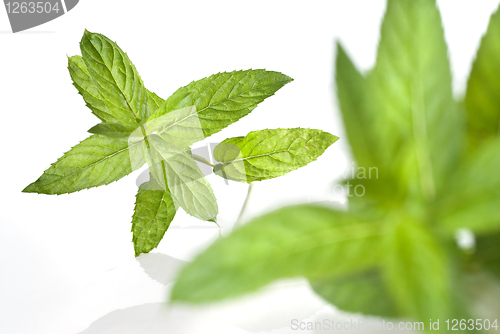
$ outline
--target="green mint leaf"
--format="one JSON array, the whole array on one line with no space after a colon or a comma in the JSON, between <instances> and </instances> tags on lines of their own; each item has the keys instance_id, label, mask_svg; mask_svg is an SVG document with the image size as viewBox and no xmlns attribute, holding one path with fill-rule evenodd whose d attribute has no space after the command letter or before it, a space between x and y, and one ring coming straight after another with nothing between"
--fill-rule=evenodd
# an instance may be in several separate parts
<instances>
[{"instance_id":1,"label":"green mint leaf","mask_svg":"<svg viewBox=\"0 0 500 334\"><path fill-rule=\"evenodd\" d=\"M245 137L229 138L219 144L214 150L214 159L222 163L213 168L215 173L225 178L237 181L250 183L254 181L259 181L277 177L304 166L315 160L331 145L339 138L321 130L299 128L291 129L269 129L251 132Z\"/></svg>"},{"instance_id":2,"label":"green mint leaf","mask_svg":"<svg viewBox=\"0 0 500 334\"><path fill-rule=\"evenodd\" d=\"M486 139L498 136L500 132L500 78L497 76L500 71L500 65L498 61L498 53L500 49L500 11L497 10L491 17L487 31L482 40L479 48L469 77L465 99L465 105L468 117L467 122L470 147L474 149L481 142Z\"/></svg>"},{"instance_id":3,"label":"green mint leaf","mask_svg":"<svg viewBox=\"0 0 500 334\"><path fill-rule=\"evenodd\" d=\"M282 209L257 218L237 229L228 237L219 239L182 270L171 294L171 300L199 303L219 300L224 298L233 297L256 290L279 278L304 276L314 280L325 275L334 276L353 273L373 267L380 258L380 242L382 230L378 223L364 221L356 216L318 206L303 205Z\"/></svg>"},{"instance_id":4,"label":"green mint leaf","mask_svg":"<svg viewBox=\"0 0 500 334\"><path fill-rule=\"evenodd\" d=\"M374 114L366 107L367 93L366 80L352 62L340 44L341 43L337 43L336 72L336 77L337 95L344 125L353 155L359 166L371 167L372 166L379 166L376 157L377 148L381 143L381 138L377 138L373 132L372 126Z\"/></svg>"},{"instance_id":5,"label":"green mint leaf","mask_svg":"<svg viewBox=\"0 0 500 334\"><path fill-rule=\"evenodd\" d=\"M127 127L117 123L100 123L88 130L89 133L103 135L112 138L125 138L129 136L135 129L131 127Z\"/></svg>"},{"instance_id":6,"label":"green mint leaf","mask_svg":"<svg viewBox=\"0 0 500 334\"><path fill-rule=\"evenodd\" d=\"M74 85L82 96L87 106L91 109L92 113L98 117L102 122L119 122L116 118L111 115L99 91L95 85L81 56L68 57L68 69Z\"/></svg>"},{"instance_id":7,"label":"green mint leaf","mask_svg":"<svg viewBox=\"0 0 500 334\"><path fill-rule=\"evenodd\" d=\"M380 273L377 269L365 272L331 279L325 279L311 282L311 286L315 292L327 301L339 309L347 312L394 318L400 315L393 301L390 297L387 289Z\"/></svg>"},{"instance_id":8,"label":"green mint leaf","mask_svg":"<svg viewBox=\"0 0 500 334\"><path fill-rule=\"evenodd\" d=\"M391 168L392 159L386 162L380 153L385 150L385 141L393 140L382 135L382 131L378 131L374 125L376 115L371 108L369 90L366 78L359 72L341 45L337 43L336 69L335 74L337 90L337 96L344 125L354 158L357 164L357 168L352 168L350 173L346 174L347 179L343 185L352 192L357 189L363 193L362 197L354 196L350 198L350 206L365 206L369 205L378 206L392 206L397 199L404 198L402 187L395 181L392 173L388 172Z\"/></svg>"},{"instance_id":9,"label":"green mint leaf","mask_svg":"<svg viewBox=\"0 0 500 334\"><path fill-rule=\"evenodd\" d=\"M500 163L500 137L479 147L463 164L459 165L449 183L447 196L442 199L438 206L440 210L437 215L437 222L442 229L453 236L458 229L465 228L472 230L475 234L482 234L500 231L500 174L498 170Z\"/></svg>"},{"instance_id":10,"label":"green mint leaf","mask_svg":"<svg viewBox=\"0 0 500 334\"><path fill-rule=\"evenodd\" d=\"M187 147L192 144L205 139L205 138L195 106L190 106L184 108L178 109L165 113L158 117L150 118L144 125L145 134L148 135L155 133L170 144L180 147ZM158 112L164 108L165 104L157 110Z\"/></svg>"},{"instance_id":11,"label":"green mint leaf","mask_svg":"<svg viewBox=\"0 0 500 334\"><path fill-rule=\"evenodd\" d=\"M128 143L127 139L111 138L99 135L92 135L75 146L47 169L38 180L26 187L23 192L54 194L72 193L84 189L105 185L118 180L132 172L129 156L130 147Z\"/></svg>"},{"instance_id":12,"label":"green mint leaf","mask_svg":"<svg viewBox=\"0 0 500 334\"><path fill-rule=\"evenodd\" d=\"M436 238L426 226L418 222L412 222L411 218L407 217L394 225L387 235L386 242L384 269L385 281L389 291L402 315L415 317L420 320L452 318L451 314L452 310L449 264L444 250Z\"/></svg>"},{"instance_id":13,"label":"green mint leaf","mask_svg":"<svg viewBox=\"0 0 500 334\"><path fill-rule=\"evenodd\" d=\"M248 114L261 102L268 97L273 95L278 90L293 79L278 72L262 70L239 71L219 73L191 83L179 89L171 96L167 100L165 107L151 115L150 120L173 110L195 105L199 119L205 138L219 131Z\"/></svg>"},{"instance_id":14,"label":"green mint leaf","mask_svg":"<svg viewBox=\"0 0 500 334\"><path fill-rule=\"evenodd\" d=\"M136 203L132 223L133 242L136 256L142 253L148 253L158 246L174 217L176 212L176 209L168 188L163 190L159 190L155 180L153 179L141 185L136 196Z\"/></svg>"},{"instance_id":15,"label":"green mint leaf","mask_svg":"<svg viewBox=\"0 0 500 334\"><path fill-rule=\"evenodd\" d=\"M153 92L150 92L149 90L147 91L148 95L148 107L150 111L151 114L157 111L165 102L163 99Z\"/></svg>"},{"instance_id":16,"label":"green mint leaf","mask_svg":"<svg viewBox=\"0 0 500 334\"><path fill-rule=\"evenodd\" d=\"M135 67L125 53L113 42L103 35L91 33L86 30L80 44L83 59L87 67L89 73L92 79L107 107L109 113L119 120L122 125L129 126L137 126L142 120L148 118L150 112L148 106L148 94L140 77Z\"/></svg>"},{"instance_id":17,"label":"green mint leaf","mask_svg":"<svg viewBox=\"0 0 500 334\"><path fill-rule=\"evenodd\" d=\"M177 148L156 135L152 135L148 137L151 148L159 159L152 161L158 165L151 169L152 175L158 182L162 186L169 189L174 202L178 206L182 207L186 213L204 221L215 220L218 213L218 209L217 202L209 182L205 178L203 174L190 154L184 150Z\"/></svg>"},{"instance_id":18,"label":"green mint leaf","mask_svg":"<svg viewBox=\"0 0 500 334\"><path fill-rule=\"evenodd\" d=\"M75 55L77 56L68 57L68 68L74 85L83 97L87 105L98 118L103 122L118 123L120 120L112 116L109 112L105 102L99 91L95 85L81 56ZM151 112L155 111L166 102L153 92L147 91L148 95L148 105Z\"/></svg>"},{"instance_id":19,"label":"green mint leaf","mask_svg":"<svg viewBox=\"0 0 500 334\"><path fill-rule=\"evenodd\" d=\"M376 152L385 163L382 172L394 178L407 189L409 196L431 202L443 188L450 170L455 166L462 149L463 125L463 118L453 99L452 93L450 68L440 15L434 0L403 1L397 0L389 0L386 13L383 21L376 65L368 77L370 89L370 100L371 112L374 116L373 129L383 141L383 147Z\"/></svg>"}]
</instances>

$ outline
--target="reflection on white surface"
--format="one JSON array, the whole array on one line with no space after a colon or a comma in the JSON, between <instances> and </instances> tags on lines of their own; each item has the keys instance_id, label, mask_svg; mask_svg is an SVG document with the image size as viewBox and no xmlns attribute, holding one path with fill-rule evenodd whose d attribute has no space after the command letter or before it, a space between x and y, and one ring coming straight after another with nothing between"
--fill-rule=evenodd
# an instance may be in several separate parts
<instances>
[{"instance_id":1,"label":"reflection on white surface","mask_svg":"<svg viewBox=\"0 0 500 334\"><path fill-rule=\"evenodd\" d=\"M97 319L80 334L101 334L114 333L127 334L146 333L150 334L163 333L189 334L202 333L252 333L271 332L277 330L290 330L291 319L306 319L312 316L325 307L326 302L315 296L306 280L299 280L283 281L272 285L255 294L230 301L206 306L189 306L164 302L143 304L113 311ZM143 269L145 274L162 284L171 286L177 273L186 262L168 255L160 253L142 254L136 259Z\"/></svg>"},{"instance_id":2,"label":"reflection on white surface","mask_svg":"<svg viewBox=\"0 0 500 334\"><path fill-rule=\"evenodd\" d=\"M136 259L144 270L146 274L156 281L162 284L166 285L174 281L176 275L178 271L186 262L168 255L160 253L151 253L147 254L143 254Z\"/></svg>"},{"instance_id":3,"label":"reflection on white surface","mask_svg":"<svg viewBox=\"0 0 500 334\"><path fill-rule=\"evenodd\" d=\"M96 320L85 330L78 334L137 334L141 333L156 334L172 333L183 334L287 334L293 333L312 334L321 334L332 333L332 329L325 326L333 320L337 323L351 323L358 324L359 320L365 324L370 321L376 326L381 323L382 319L358 314L349 314L341 312L314 295L306 280L289 280L272 285L253 295L227 302L205 306L189 306L176 304L170 305L166 303L148 303L123 309L115 310ZM336 333L350 333L359 334L380 332L380 330L371 329L366 325L355 325L354 328L335 330ZM292 326L293 319L298 323L302 323L304 329L300 330ZM415 331L394 329L392 333L411 333ZM165 277L171 274L156 272L157 277ZM392 320L396 327L400 320ZM308 325L316 326L312 329L307 329ZM157 259L165 256L161 255Z\"/></svg>"},{"instance_id":4,"label":"reflection on white surface","mask_svg":"<svg viewBox=\"0 0 500 334\"><path fill-rule=\"evenodd\" d=\"M181 334L216 333L232 334L245 333L295 333L290 327L292 319L298 319L302 322L314 317L328 304L313 294L306 280L293 280L275 284L253 295L231 301L205 306L194 306L178 304L169 304L165 302L144 304L113 311L96 320L85 330L79 334L109 334L113 333L128 334L146 333L150 334L171 333ZM154 275L163 279L171 276L172 272L162 272L155 270ZM145 272L152 272L147 268Z\"/></svg>"},{"instance_id":5,"label":"reflection on white surface","mask_svg":"<svg viewBox=\"0 0 500 334\"><path fill-rule=\"evenodd\" d=\"M183 307L168 307L166 303L150 303L118 310L111 312L92 323L88 328L79 334L132 334L145 333L149 334L180 333L194 333L212 334L225 333L224 329L220 328L222 324L217 325L215 314L209 310L200 311L196 312L189 308Z\"/></svg>"},{"instance_id":6,"label":"reflection on white surface","mask_svg":"<svg viewBox=\"0 0 500 334\"><path fill-rule=\"evenodd\" d=\"M345 313L328 304L314 293L305 279L293 279L280 281L262 289L256 293L239 298L211 305L198 306L168 303L168 291L166 291L162 302L146 303L112 311L92 322L90 326L78 334L162 334L166 333L185 334L280 334L300 333L307 334L321 334L332 333L331 322L345 324L349 327L354 324L353 328L334 329L336 333L364 334L382 332L388 332L377 328L382 325L382 320L393 323L394 328L390 333L412 333L417 331L397 329L402 321L404 327L408 322L403 319L384 319L358 314ZM139 256L136 260L144 270L143 274L170 288L178 272L187 262L162 253L152 253ZM491 296L482 296L483 300L498 304L497 299ZM489 282L480 276L473 285L483 285ZM293 322L302 324L304 329L293 329ZM486 314L495 307L488 307L482 314ZM119 273L124 269L115 268ZM477 305L485 305L479 301ZM307 326L314 326L310 330ZM493 313L489 318L494 318Z\"/></svg>"}]
</instances>

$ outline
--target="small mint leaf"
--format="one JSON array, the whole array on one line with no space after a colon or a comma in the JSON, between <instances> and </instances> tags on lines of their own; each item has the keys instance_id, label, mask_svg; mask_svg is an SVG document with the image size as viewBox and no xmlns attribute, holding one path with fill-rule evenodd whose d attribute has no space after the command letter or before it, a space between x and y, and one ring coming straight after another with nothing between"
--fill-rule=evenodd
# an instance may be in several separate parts
<instances>
[{"instance_id":1,"label":"small mint leaf","mask_svg":"<svg viewBox=\"0 0 500 334\"><path fill-rule=\"evenodd\" d=\"M237 137L226 139L214 148L214 159L222 163L215 166L214 173L227 179L249 183L278 177L306 165L315 160L331 145L339 138L321 130L298 128L291 129L269 129L251 132L245 137Z\"/></svg>"}]
</instances>

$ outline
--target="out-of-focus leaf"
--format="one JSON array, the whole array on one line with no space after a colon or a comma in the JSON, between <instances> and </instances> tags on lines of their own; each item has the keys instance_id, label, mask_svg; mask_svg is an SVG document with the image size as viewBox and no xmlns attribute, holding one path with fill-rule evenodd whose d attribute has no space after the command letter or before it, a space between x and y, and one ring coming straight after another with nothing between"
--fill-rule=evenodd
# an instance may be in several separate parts
<instances>
[{"instance_id":1,"label":"out-of-focus leaf","mask_svg":"<svg viewBox=\"0 0 500 334\"><path fill-rule=\"evenodd\" d=\"M500 11L497 10L491 17L487 31L482 40L479 48L469 77L465 99L465 104L467 112L467 129L470 149L475 150L480 143L487 139L498 136L500 131L500 62L497 60L500 53Z\"/></svg>"},{"instance_id":2,"label":"out-of-focus leaf","mask_svg":"<svg viewBox=\"0 0 500 334\"><path fill-rule=\"evenodd\" d=\"M449 233L454 234L459 228L467 228L478 234L500 231L500 137L482 145L477 150L469 159L459 166L449 184L446 195L440 203L437 218L439 226Z\"/></svg>"},{"instance_id":3,"label":"out-of-focus leaf","mask_svg":"<svg viewBox=\"0 0 500 334\"><path fill-rule=\"evenodd\" d=\"M496 278L486 271L478 271L466 275L466 284L463 293L469 297L468 304L471 316L466 318L457 318L460 319L491 319L490 323L493 325L494 319L498 319L498 314L500 314L500 281Z\"/></svg>"},{"instance_id":4,"label":"out-of-focus leaf","mask_svg":"<svg viewBox=\"0 0 500 334\"><path fill-rule=\"evenodd\" d=\"M299 128L291 129L269 129L251 132L245 137L228 138L214 148L214 159L222 163L213 168L216 174L225 178L237 181L250 183L254 181L259 181L277 177L304 166L318 158L330 146L339 138L326 132L319 130Z\"/></svg>"},{"instance_id":5,"label":"out-of-focus leaf","mask_svg":"<svg viewBox=\"0 0 500 334\"><path fill-rule=\"evenodd\" d=\"M349 274L370 268L380 259L381 238L382 232L380 224L370 221L365 221L360 217L318 206L303 205L285 208L257 218L234 231L230 236L218 240L182 270L171 294L171 300L199 303L219 300L224 298L233 297L256 290L279 278L304 276L314 280L325 275L332 277L344 274Z\"/></svg>"},{"instance_id":6,"label":"out-of-focus leaf","mask_svg":"<svg viewBox=\"0 0 500 334\"><path fill-rule=\"evenodd\" d=\"M366 79L359 72L346 53L340 43L337 43L336 69L335 74L338 100L347 137L349 141L355 160L359 166L369 167L381 165L376 161L378 149L382 143L379 138L372 133L373 129L372 123L375 116L366 106L367 89L366 84Z\"/></svg>"},{"instance_id":7,"label":"out-of-focus leaf","mask_svg":"<svg viewBox=\"0 0 500 334\"><path fill-rule=\"evenodd\" d=\"M449 265L445 252L439 242L428 227L418 222L413 222L409 217L396 223L387 236L386 241L384 268L385 281L390 294L396 303L399 312L404 315L415 317L420 320L451 318L453 308L451 295Z\"/></svg>"},{"instance_id":8,"label":"out-of-focus leaf","mask_svg":"<svg viewBox=\"0 0 500 334\"><path fill-rule=\"evenodd\" d=\"M192 82L186 86L180 88L168 98L165 107L151 115L150 120L160 116L167 112L195 105L200 123L205 137L212 135L250 113L255 107L265 99L273 95L278 90L293 79L281 73L263 70L244 70L246 71L223 72Z\"/></svg>"},{"instance_id":9,"label":"out-of-focus leaf","mask_svg":"<svg viewBox=\"0 0 500 334\"><path fill-rule=\"evenodd\" d=\"M395 208L404 205L405 199L404 191L399 187L395 187L388 175L383 176L384 169L381 170L377 168L371 169L367 168L361 172L366 174L366 178L361 178L355 173L355 178L342 181L340 184L332 186L335 192L341 190L347 195L349 202L349 208L353 211L359 211L369 210L375 212L379 212L382 210L391 210Z\"/></svg>"},{"instance_id":10,"label":"out-of-focus leaf","mask_svg":"<svg viewBox=\"0 0 500 334\"><path fill-rule=\"evenodd\" d=\"M147 253L156 248L163 237L175 215L176 209L168 189L158 190L160 188L156 184L156 180L152 179L146 183L141 185L136 196L136 203L132 223L133 242L136 257L142 253Z\"/></svg>"},{"instance_id":11,"label":"out-of-focus leaf","mask_svg":"<svg viewBox=\"0 0 500 334\"><path fill-rule=\"evenodd\" d=\"M382 279L380 272L374 270L366 272L360 273L353 275L349 275L333 279L327 279L311 282L312 287L317 294L341 310L354 313L359 313L384 317L396 317L400 315L395 306Z\"/></svg>"},{"instance_id":12,"label":"out-of-focus leaf","mask_svg":"<svg viewBox=\"0 0 500 334\"><path fill-rule=\"evenodd\" d=\"M376 152L385 163L383 172L389 174L403 185L411 197L428 202L433 200L442 189L450 170L454 167L462 148L463 124L463 117L457 108L452 95L450 68L440 15L434 0L415 0L411 1L389 0L386 13L382 24L381 38L375 67L368 77L369 93L369 103L373 120L372 128L382 142L383 147Z\"/></svg>"},{"instance_id":13,"label":"out-of-focus leaf","mask_svg":"<svg viewBox=\"0 0 500 334\"><path fill-rule=\"evenodd\" d=\"M475 310L468 304L467 279L469 266L483 274L485 269L498 276L499 269L496 243L500 242L495 233L499 233L500 209L500 141L489 140L487 145L477 146L475 154L465 158L465 108L453 100L450 69L440 16L434 0L389 0L383 24L376 66L364 79L339 45L337 54L336 75L338 94L348 138L358 165L368 172L370 167L377 168L377 178L347 176L343 185L363 189L363 195L349 197L349 211L343 212L311 206L285 208L254 219L227 237L216 242L182 271L171 295L171 299L197 303L224 299L255 290L279 278L306 276L321 296L344 310L386 316L398 316L423 322L428 330L429 319L441 321L441 330L447 319L470 319ZM455 234L458 228L471 229L477 236L477 253L467 255L456 245ZM224 141L232 145L222 151L220 146L213 154L229 161L242 155L244 137L236 137ZM235 170L251 181L258 177L244 166ZM472 74L469 86L475 81ZM270 169L269 178L276 171Z\"/></svg>"},{"instance_id":14,"label":"out-of-focus leaf","mask_svg":"<svg viewBox=\"0 0 500 334\"><path fill-rule=\"evenodd\" d=\"M500 280L500 233L495 233L477 237L476 242L476 249L474 255L474 259L479 262L482 267L485 268Z\"/></svg>"}]
</instances>

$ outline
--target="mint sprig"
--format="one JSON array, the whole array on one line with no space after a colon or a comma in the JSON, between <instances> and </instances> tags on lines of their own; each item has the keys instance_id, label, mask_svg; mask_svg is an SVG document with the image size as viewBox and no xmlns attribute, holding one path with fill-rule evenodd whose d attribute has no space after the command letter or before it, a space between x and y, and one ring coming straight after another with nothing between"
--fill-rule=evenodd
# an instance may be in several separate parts
<instances>
[{"instance_id":1,"label":"mint sprig","mask_svg":"<svg viewBox=\"0 0 500 334\"><path fill-rule=\"evenodd\" d=\"M116 181L147 164L149 168L151 180L140 186L136 199L136 205L132 223L133 242L136 256L150 251L158 245L180 207L189 214L202 220L215 222L218 211L217 201L210 185L194 160L202 160L192 154L189 146L204 139L237 121L252 111L256 106L293 79L278 72L259 69L218 73L181 87L166 100L147 90L135 66L117 44L101 34L86 31L80 43L82 56L68 57L68 67L73 83L91 111L102 121L90 129L91 136L72 148L43 173L39 179L26 187L23 191L44 194L65 194L103 185ZM315 160L333 141L334 136L318 130L301 129L281 129L276 131L319 133L328 140L321 144L321 149L307 151L311 146L303 145L306 151L300 151L300 144L293 146L299 161L277 175L282 175ZM275 134L270 130L264 130L260 135L263 140ZM268 157L283 158L280 152L268 151ZM262 176L251 181L267 179ZM261 164L261 169L268 168Z\"/></svg>"}]
</instances>

